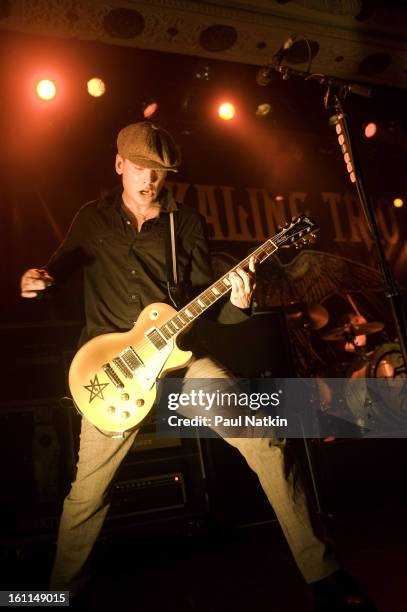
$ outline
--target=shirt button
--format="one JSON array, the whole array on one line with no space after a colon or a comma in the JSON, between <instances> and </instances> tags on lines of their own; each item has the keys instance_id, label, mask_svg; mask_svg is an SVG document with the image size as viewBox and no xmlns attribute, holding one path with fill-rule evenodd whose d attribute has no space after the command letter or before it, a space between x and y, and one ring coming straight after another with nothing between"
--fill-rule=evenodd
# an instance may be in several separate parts
<instances>
[{"instance_id":1,"label":"shirt button","mask_svg":"<svg viewBox=\"0 0 407 612\"><path fill-rule=\"evenodd\" d=\"M136 274L136 270L131 270L131 274L134 275Z\"/></svg>"},{"instance_id":2,"label":"shirt button","mask_svg":"<svg viewBox=\"0 0 407 612\"><path fill-rule=\"evenodd\" d=\"M131 294L131 299L135 300L137 296L133 294L132 296Z\"/></svg>"}]
</instances>

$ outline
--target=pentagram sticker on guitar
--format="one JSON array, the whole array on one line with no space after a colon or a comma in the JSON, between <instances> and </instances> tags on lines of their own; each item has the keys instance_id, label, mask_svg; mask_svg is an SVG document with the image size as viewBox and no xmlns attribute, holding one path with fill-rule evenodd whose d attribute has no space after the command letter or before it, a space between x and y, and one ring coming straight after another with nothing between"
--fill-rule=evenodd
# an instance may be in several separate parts
<instances>
[{"instance_id":1,"label":"pentagram sticker on guitar","mask_svg":"<svg viewBox=\"0 0 407 612\"><path fill-rule=\"evenodd\" d=\"M90 392L90 396L89 403L90 403L96 398L102 399L104 402L103 389L110 384L108 383L101 383L99 382L97 374L95 374L94 380L90 379L90 385L83 386Z\"/></svg>"}]
</instances>

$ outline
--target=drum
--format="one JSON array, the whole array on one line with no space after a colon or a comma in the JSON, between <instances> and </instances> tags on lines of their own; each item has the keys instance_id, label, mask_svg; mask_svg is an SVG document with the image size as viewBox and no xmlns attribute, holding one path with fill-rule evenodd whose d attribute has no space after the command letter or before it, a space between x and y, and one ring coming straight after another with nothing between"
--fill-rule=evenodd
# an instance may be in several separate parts
<instances>
[{"instance_id":1,"label":"drum","mask_svg":"<svg viewBox=\"0 0 407 612\"><path fill-rule=\"evenodd\" d=\"M367 368L367 378L406 378L407 374L406 363L405 365L399 343L384 343L376 348L370 361Z\"/></svg>"},{"instance_id":2,"label":"drum","mask_svg":"<svg viewBox=\"0 0 407 612\"><path fill-rule=\"evenodd\" d=\"M407 407L406 396L404 392L405 384L402 379L407 378L407 371L399 343L385 343L376 347L367 364L364 368L352 373L349 380L345 382L345 393L346 403L357 424L361 427L376 435L393 435L401 434L407 427Z\"/></svg>"}]
</instances>

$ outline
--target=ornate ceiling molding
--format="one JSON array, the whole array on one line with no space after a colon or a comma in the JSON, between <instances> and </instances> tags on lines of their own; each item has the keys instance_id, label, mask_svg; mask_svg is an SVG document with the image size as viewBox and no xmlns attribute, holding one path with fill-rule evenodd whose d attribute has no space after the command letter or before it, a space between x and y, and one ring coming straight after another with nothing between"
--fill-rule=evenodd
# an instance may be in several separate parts
<instances>
[{"instance_id":1,"label":"ornate ceiling molding","mask_svg":"<svg viewBox=\"0 0 407 612\"><path fill-rule=\"evenodd\" d=\"M322 10L326 4L320 0L301 0L280 4L275 0L255 0L251 3L240 0L219 2L180 0L111 0L99 2L88 0L3 0L0 18L0 29L35 34L101 41L107 43L259 65L265 64L291 33L299 33L316 42L319 47L312 65L313 72L320 72L342 78L401 87L405 87L407 80L407 42L403 32L402 19L392 20L389 12L385 21L378 23L378 16L359 22L355 16L363 0L341 0L334 3L338 10Z\"/></svg>"}]
</instances>

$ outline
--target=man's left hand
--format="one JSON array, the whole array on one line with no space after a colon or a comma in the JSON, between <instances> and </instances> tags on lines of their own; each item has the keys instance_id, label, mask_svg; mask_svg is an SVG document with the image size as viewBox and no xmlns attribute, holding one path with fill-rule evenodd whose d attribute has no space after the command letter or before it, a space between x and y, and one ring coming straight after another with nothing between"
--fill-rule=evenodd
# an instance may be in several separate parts
<instances>
[{"instance_id":1,"label":"man's left hand","mask_svg":"<svg viewBox=\"0 0 407 612\"><path fill-rule=\"evenodd\" d=\"M247 272L240 268L237 269L229 274L229 278L232 287L230 301L239 308L246 309L250 307L253 292L255 288L255 266L256 262L255 257L251 257L249 263L249 271Z\"/></svg>"}]
</instances>

